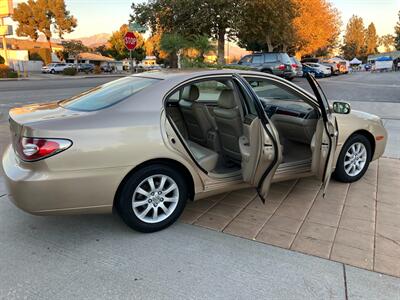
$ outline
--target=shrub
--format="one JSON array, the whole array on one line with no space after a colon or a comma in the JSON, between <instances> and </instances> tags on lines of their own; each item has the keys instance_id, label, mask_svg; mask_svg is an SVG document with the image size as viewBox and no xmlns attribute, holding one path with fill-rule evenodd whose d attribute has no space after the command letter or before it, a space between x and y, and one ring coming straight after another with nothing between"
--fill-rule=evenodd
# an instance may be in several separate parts
<instances>
[{"instance_id":1,"label":"shrub","mask_svg":"<svg viewBox=\"0 0 400 300\"><path fill-rule=\"evenodd\" d=\"M6 78L8 77L8 73L11 71L9 67L3 64L0 64L0 78Z\"/></svg>"},{"instance_id":2,"label":"shrub","mask_svg":"<svg viewBox=\"0 0 400 300\"><path fill-rule=\"evenodd\" d=\"M102 72L101 67L98 65L97 64L94 68L94 74L101 74Z\"/></svg>"},{"instance_id":3,"label":"shrub","mask_svg":"<svg viewBox=\"0 0 400 300\"><path fill-rule=\"evenodd\" d=\"M65 68L63 71L63 75L74 76L77 74L77 69L73 67L67 67L69 68Z\"/></svg>"},{"instance_id":4,"label":"shrub","mask_svg":"<svg viewBox=\"0 0 400 300\"><path fill-rule=\"evenodd\" d=\"M0 64L0 78L18 78L18 73L14 71L7 66L3 64Z\"/></svg>"},{"instance_id":5,"label":"shrub","mask_svg":"<svg viewBox=\"0 0 400 300\"><path fill-rule=\"evenodd\" d=\"M7 75L8 78L18 78L18 73L14 71L9 71Z\"/></svg>"}]
</instances>

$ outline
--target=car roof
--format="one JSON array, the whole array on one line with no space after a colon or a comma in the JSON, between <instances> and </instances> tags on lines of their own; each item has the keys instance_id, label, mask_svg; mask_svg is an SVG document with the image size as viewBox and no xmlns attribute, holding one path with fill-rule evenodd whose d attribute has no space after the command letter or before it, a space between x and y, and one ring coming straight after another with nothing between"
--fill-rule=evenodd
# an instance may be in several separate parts
<instances>
[{"instance_id":1,"label":"car roof","mask_svg":"<svg viewBox=\"0 0 400 300\"><path fill-rule=\"evenodd\" d=\"M260 72L247 70L233 69L222 69L218 70L214 69L206 69L208 70L200 69L193 69L189 70L157 70L145 72L137 74L131 75L133 77L142 77L158 79L162 80L175 81L179 81L187 79L191 79L195 77L218 75L231 75L237 73L244 75L260 75ZM262 74L265 75L265 73Z\"/></svg>"}]
</instances>

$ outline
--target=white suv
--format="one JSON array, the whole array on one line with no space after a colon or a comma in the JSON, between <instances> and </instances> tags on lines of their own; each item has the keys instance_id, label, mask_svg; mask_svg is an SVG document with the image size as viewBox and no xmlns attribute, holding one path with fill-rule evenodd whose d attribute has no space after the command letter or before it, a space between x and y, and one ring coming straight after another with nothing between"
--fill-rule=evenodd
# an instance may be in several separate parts
<instances>
[{"instance_id":1,"label":"white suv","mask_svg":"<svg viewBox=\"0 0 400 300\"><path fill-rule=\"evenodd\" d=\"M43 74L44 73L49 73L53 74L63 72L64 69L68 67L68 65L64 63L51 63L41 68Z\"/></svg>"}]
</instances>

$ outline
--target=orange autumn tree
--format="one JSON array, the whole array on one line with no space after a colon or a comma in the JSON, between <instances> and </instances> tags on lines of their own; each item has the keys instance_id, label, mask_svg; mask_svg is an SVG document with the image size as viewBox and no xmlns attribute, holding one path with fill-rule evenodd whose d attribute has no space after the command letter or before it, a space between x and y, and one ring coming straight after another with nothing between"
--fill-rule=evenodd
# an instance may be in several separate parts
<instances>
[{"instance_id":1,"label":"orange autumn tree","mask_svg":"<svg viewBox=\"0 0 400 300\"><path fill-rule=\"evenodd\" d=\"M160 49L160 42L162 34L162 33L159 31L152 35L145 41L146 55L151 56L155 56L159 59L165 59L168 57L168 53Z\"/></svg>"},{"instance_id":2,"label":"orange autumn tree","mask_svg":"<svg viewBox=\"0 0 400 300\"><path fill-rule=\"evenodd\" d=\"M295 47L296 55L300 57L306 55L314 55L319 51L335 46L340 33L340 27L341 23L340 19L340 15L337 9L332 6L328 1L322 0L292 0L296 6L299 14L293 19L293 24L296 34L296 38Z\"/></svg>"}]
</instances>

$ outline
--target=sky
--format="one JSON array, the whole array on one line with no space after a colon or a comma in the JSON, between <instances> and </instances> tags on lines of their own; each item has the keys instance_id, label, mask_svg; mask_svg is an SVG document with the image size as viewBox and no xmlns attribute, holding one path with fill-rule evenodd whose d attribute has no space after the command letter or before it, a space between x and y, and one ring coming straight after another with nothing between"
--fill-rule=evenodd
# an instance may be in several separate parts
<instances>
[{"instance_id":1,"label":"sky","mask_svg":"<svg viewBox=\"0 0 400 300\"><path fill-rule=\"evenodd\" d=\"M141 0L65 0L68 9L78 20L78 26L73 33L64 36L67 38L76 38L90 36L99 33L111 33L119 29L122 24L128 22L131 11L131 6L132 2L144 2ZM397 14L400 9L400 0L329 0L340 11L344 30L347 22L352 15L356 14L364 19L364 25L367 27L370 22L374 22L379 35L390 34L394 33L394 26L398 19ZM15 4L26 0L14 0Z\"/></svg>"}]
</instances>

